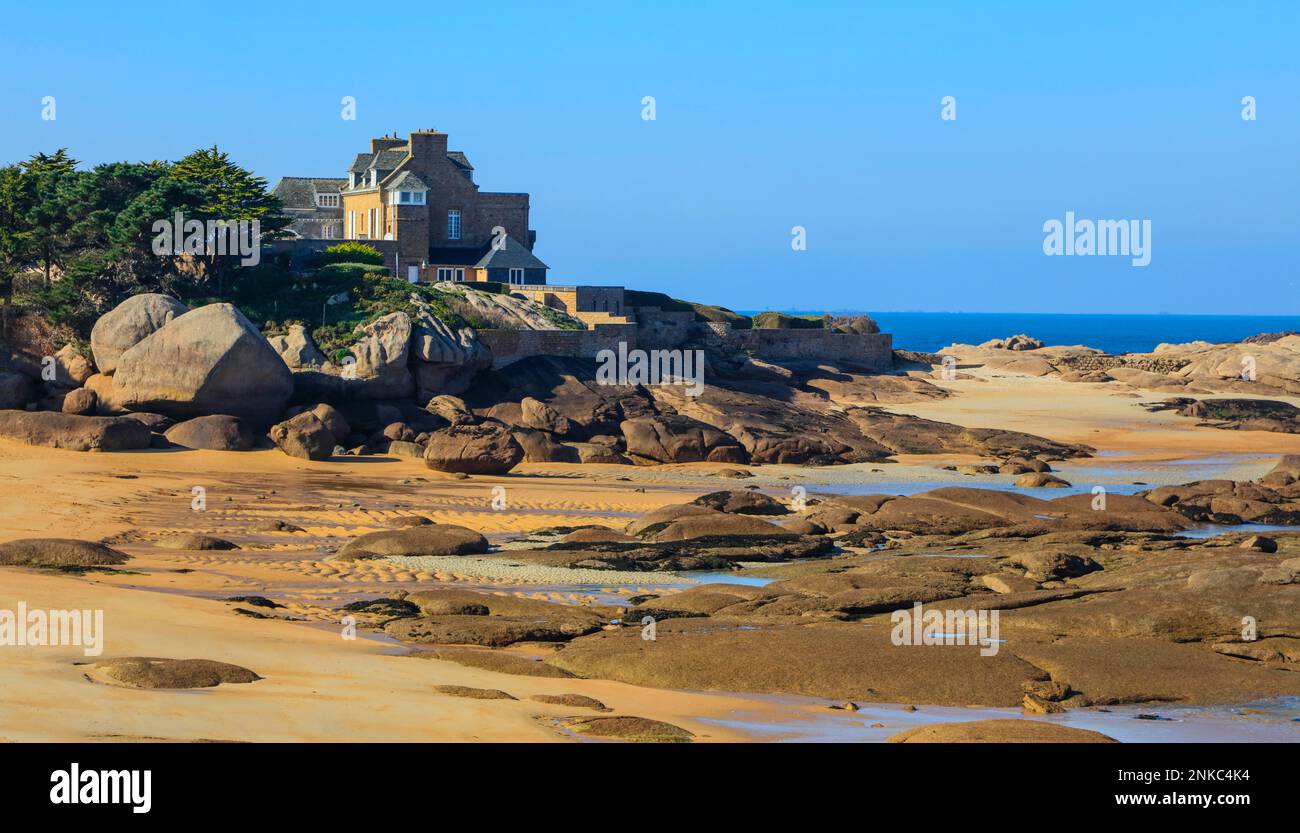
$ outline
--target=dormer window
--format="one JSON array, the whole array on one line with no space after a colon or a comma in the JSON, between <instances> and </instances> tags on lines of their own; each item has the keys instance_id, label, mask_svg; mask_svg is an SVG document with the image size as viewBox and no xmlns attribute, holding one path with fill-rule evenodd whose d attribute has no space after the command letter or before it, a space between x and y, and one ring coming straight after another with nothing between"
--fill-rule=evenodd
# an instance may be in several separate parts
<instances>
[{"instance_id":1,"label":"dormer window","mask_svg":"<svg viewBox=\"0 0 1300 833\"><path fill-rule=\"evenodd\" d=\"M370 172L370 186L373 187L377 184L377 171L373 169Z\"/></svg>"},{"instance_id":2,"label":"dormer window","mask_svg":"<svg viewBox=\"0 0 1300 833\"><path fill-rule=\"evenodd\" d=\"M355 172L349 172L349 188L356 188L356 179Z\"/></svg>"},{"instance_id":3,"label":"dormer window","mask_svg":"<svg viewBox=\"0 0 1300 833\"><path fill-rule=\"evenodd\" d=\"M338 194L317 194L317 206L327 208L339 207L340 203L340 198Z\"/></svg>"},{"instance_id":4,"label":"dormer window","mask_svg":"<svg viewBox=\"0 0 1300 833\"><path fill-rule=\"evenodd\" d=\"M389 201L391 205L426 205L426 192L422 190L403 190L399 189L390 192Z\"/></svg>"}]
</instances>

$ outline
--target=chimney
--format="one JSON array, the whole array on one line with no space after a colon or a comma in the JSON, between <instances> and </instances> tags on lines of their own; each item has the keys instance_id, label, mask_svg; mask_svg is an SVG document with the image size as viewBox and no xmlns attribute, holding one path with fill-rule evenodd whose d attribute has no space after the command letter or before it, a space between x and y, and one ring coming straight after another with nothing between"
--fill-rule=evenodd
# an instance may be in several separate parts
<instances>
[{"instance_id":1,"label":"chimney","mask_svg":"<svg viewBox=\"0 0 1300 833\"><path fill-rule=\"evenodd\" d=\"M433 159L445 156L448 148L448 134L431 130L425 131L421 130L410 134L410 151L413 158Z\"/></svg>"},{"instance_id":2,"label":"chimney","mask_svg":"<svg viewBox=\"0 0 1300 833\"><path fill-rule=\"evenodd\" d=\"M392 137L385 136L380 138L372 138L370 144L372 154L384 150L388 150L400 147L406 143L399 139Z\"/></svg>"}]
</instances>

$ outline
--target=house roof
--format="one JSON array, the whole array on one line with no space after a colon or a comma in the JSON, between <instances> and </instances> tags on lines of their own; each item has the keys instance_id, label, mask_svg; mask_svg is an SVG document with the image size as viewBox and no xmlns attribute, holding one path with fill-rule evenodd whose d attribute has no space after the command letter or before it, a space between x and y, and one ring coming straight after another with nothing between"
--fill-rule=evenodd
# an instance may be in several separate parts
<instances>
[{"instance_id":1,"label":"house roof","mask_svg":"<svg viewBox=\"0 0 1300 833\"><path fill-rule=\"evenodd\" d=\"M369 168L375 154L367 153L358 153L353 163L348 169L349 172L362 172Z\"/></svg>"},{"instance_id":2,"label":"house roof","mask_svg":"<svg viewBox=\"0 0 1300 833\"><path fill-rule=\"evenodd\" d=\"M482 256L483 247L431 247L429 253L428 264L438 266L474 266Z\"/></svg>"},{"instance_id":3,"label":"house roof","mask_svg":"<svg viewBox=\"0 0 1300 833\"><path fill-rule=\"evenodd\" d=\"M447 151L447 158L463 170L472 170L474 169L464 153L459 151Z\"/></svg>"},{"instance_id":4,"label":"house roof","mask_svg":"<svg viewBox=\"0 0 1300 833\"><path fill-rule=\"evenodd\" d=\"M280 199L286 209L316 209L316 193L338 193L348 183L345 178L282 177L271 193Z\"/></svg>"},{"instance_id":5,"label":"house roof","mask_svg":"<svg viewBox=\"0 0 1300 833\"><path fill-rule=\"evenodd\" d=\"M507 234L505 244L502 248L495 248L491 243L486 247L481 258L475 265L481 268L536 268L545 269L549 268L521 243Z\"/></svg>"},{"instance_id":6,"label":"house roof","mask_svg":"<svg viewBox=\"0 0 1300 833\"><path fill-rule=\"evenodd\" d=\"M404 145L401 149L392 149L382 150L375 154L368 167L381 171L390 171L395 169L407 158L408 153Z\"/></svg>"},{"instance_id":7,"label":"house roof","mask_svg":"<svg viewBox=\"0 0 1300 833\"><path fill-rule=\"evenodd\" d=\"M416 191L427 191L429 187L412 172L408 170L400 172L393 180L387 183L385 187L391 190Z\"/></svg>"},{"instance_id":8,"label":"house roof","mask_svg":"<svg viewBox=\"0 0 1300 833\"><path fill-rule=\"evenodd\" d=\"M428 261L429 265L458 266L473 266L479 268L507 268L550 269L547 265L534 255L522 243L507 235L504 247L496 250L491 243L480 247L431 247Z\"/></svg>"}]
</instances>

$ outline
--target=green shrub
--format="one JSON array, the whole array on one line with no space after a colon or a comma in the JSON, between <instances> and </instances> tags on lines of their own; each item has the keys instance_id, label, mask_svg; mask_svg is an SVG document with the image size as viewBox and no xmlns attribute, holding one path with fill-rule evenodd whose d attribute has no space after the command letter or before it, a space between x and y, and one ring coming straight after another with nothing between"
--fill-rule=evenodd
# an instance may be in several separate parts
<instances>
[{"instance_id":1,"label":"green shrub","mask_svg":"<svg viewBox=\"0 0 1300 833\"><path fill-rule=\"evenodd\" d=\"M626 307L653 307L665 311L694 311L690 303L674 299L664 293L633 290L624 290L624 302Z\"/></svg>"},{"instance_id":2,"label":"green shrub","mask_svg":"<svg viewBox=\"0 0 1300 833\"><path fill-rule=\"evenodd\" d=\"M754 329L824 329L826 319L822 316L797 316L772 311L768 311L753 316L752 320Z\"/></svg>"},{"instance_id":3,"label":"green shrub","mask_svg":"<svg viewBox=\"0 0 1300 833\"><path fill-rule=\"evenodd\" d=\"M696 321L723 322L730 324L732 329L739 330L751 329L752 323L750 318L723 307L695 303L690 304L695 311Z\"/></svg>"},{"instance_id":4,"label":"green shrub","mask_svg":"<svg viewBox=\"0 0 1300 833\"><path fill-rule=\"evenodd\" d=\"M571 316L566 313L544 305L538 305L540 314L560 330L583 330L587 329L586 324L580 320Z\"/></svg>"},{"instance_id":5,"label":"green shrub","mask_svg":"<svg viewBox=\"0 0 1300 833\"><path fill-rule=\"evenodd\" d=\"M384 255L372 246L354 241L346 241L329 247L320 255L319 262L323 264L344 263L361 263L373 265L383 265L385 261Z\"/></svg>"}]
</instances>

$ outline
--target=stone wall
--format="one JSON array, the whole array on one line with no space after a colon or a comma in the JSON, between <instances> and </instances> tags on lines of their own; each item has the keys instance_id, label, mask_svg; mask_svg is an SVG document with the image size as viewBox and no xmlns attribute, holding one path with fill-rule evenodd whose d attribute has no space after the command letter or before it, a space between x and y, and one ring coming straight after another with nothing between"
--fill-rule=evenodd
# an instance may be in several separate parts
<instances>
[{"instance_id":1,"label":"stone wall","mask_svg":"<svg viewBox=\"0 0 1300 833\"><path fill-rule=\"evenodd\" d=\"M679 347L689 339L696 330L695 313L691 311L670 311L662 310L657 307L627 307L636 320L637 340L639 346L644 349L670 349Z\"/></svg>"},{"instance_id":2,"label":"stone wall","mask_svg":"<svg viewBox=\"0 0 1300 833\"><path fill-rule=\"evenodd\" d=\"M477 331L479 340L491 348L493 355L493 370L534 355L545 355L591 359L602 349L617 350L620 342L626 343L628 350L637 348L637 327L632 324L598 324L588 330L500 330L486 329Z\"/></svg>"},{"instance_id":3,"label":"stone wall","mask_svg":"<svg viewBox=\"0 0 1300 833\"><path fill-rule=\"evenodd\" d=\"M760 359L777 360L820 360L843 363L880 372L891 370L893 361L892 338L891 334L848 334L819 329L764 329L734 330L726 322L708 322L707 329L726 346L748 352Z\"/></svg>"}]
</instances>

